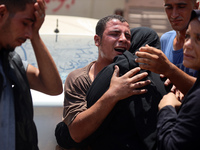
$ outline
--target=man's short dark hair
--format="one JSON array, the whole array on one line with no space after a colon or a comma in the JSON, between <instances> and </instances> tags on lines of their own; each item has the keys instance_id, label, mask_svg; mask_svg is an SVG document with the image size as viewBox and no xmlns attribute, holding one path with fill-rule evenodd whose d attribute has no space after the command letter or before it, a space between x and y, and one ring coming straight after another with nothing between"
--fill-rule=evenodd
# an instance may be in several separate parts
<instances>
[{"instance_id":1,"label":"man's short dark hair","mask_svg":"<svg viewBox=\"0 0 200 150\"><path fill-rule=\"evenodd\" d=\"M19 11L24 11L26 7L27 4L33 4L37 1L35 0L0 0L0 5L5 5L7 9L10 13L15 13Z\"/></svg>"},{"instance_id":2,"label":"man's short dark hair","mask_svg":"<svg viewBox=\"0 0 200 150\"><path fill-rule=\"evenodd\" d=\"M102 37L104 31L107 23L108 22L111 20L116 19L122 22L127 22L126 19L125 20L122 16L116 15L111 15L107 16L99 20L96 26L96 34L101 37Z\"/></svg>"}]
</instances>

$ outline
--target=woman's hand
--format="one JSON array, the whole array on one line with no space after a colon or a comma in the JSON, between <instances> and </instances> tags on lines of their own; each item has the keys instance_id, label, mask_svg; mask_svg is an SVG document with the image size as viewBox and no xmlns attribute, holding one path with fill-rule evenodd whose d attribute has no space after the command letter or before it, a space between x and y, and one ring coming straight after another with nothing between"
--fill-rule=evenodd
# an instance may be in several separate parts
<instances>
[{"instance_id":1,"label":"woman's hand","mask_svg":"<svg viewBox=\"0 0 200 150\"><path fill-rule=\"evenodd\" d=\"M177 96L173 93L171 92L166 95L164 96L163 97L160 102L158 106L159 110L168 105L170 105L175 108L176 108L176 109L180 107L181 103L176 97Z\"/></svg>"}]
</instances>

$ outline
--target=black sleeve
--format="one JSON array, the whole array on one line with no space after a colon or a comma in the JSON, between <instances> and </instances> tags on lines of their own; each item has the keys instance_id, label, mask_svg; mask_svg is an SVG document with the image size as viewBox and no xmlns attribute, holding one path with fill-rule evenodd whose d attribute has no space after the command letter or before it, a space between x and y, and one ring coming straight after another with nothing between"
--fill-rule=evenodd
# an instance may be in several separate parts
<instances>
[{"instance_id":1,"label":"black sleeve","mask_svg":"<svg viewBox=\"0 0 200 150\"><path fill-rule=\"evenodd\" d=\"M158 136L158 145L159 150L177 150L200 149L200 100L199 96L200 90L200 86L196 85L186 96L180 109L178 113L178 115L175 110L172 106L167 106L161 109L159 113L158 114L158 121L157 125L158 133L157 138Z\"/></svg>"}]
</instances>

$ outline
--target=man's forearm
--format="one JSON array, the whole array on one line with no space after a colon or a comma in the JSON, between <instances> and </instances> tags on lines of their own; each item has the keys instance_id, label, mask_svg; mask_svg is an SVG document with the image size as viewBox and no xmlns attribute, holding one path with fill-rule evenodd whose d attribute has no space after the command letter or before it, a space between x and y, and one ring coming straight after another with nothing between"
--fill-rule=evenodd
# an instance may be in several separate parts
<instances>
[{"instance_id":1,"label":"man's forearm","mask_svg":"<svg viewBox=\"0 0 200 150\"><path fill-rule=\"evenodd\" d=\"M109 93L110 92L106 92L95 104L88 109L84 111L77 115L75 119L73 121L68 127L72 138L75 142L79 143L88 137L96 131L100 126L104 120L108 115L114 107L117 102L116 101Z\"/></svg>"},{"instance_id":2,"label":"man's forearm","mask_svg":"<svg viewBox=\"0 0 200 150\"><path fill-rule=\"evenodd\" d=\"M194 84L196 80L196 78L192 76L189 75L183 71L173 64L173 65L166 76L166 77L170 79L170 80L176 87L177 88L185 95L191 88Z\"/></svg>"},{"instance_id":3,"label":"man's forearm","mask_svg":"<svg viewBox=\"0 0 200 150\"><path fill-rule=\"evenodd\" d=\"M39 35L38 33L38 35L34 35L34 38L31 40L32 44L34 50L38 65L39 73L39 78L43 87L44 87L45 93L53 95L58 94L60 94L62 91L62 82L60 77L55 63L49 52Z\"/></svg>"}]
</instances>

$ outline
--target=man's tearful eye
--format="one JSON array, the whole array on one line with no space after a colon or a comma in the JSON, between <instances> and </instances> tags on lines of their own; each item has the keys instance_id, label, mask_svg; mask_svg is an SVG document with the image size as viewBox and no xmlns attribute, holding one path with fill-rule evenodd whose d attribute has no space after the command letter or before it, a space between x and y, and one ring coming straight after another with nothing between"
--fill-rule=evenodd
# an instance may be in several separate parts
<instances>
[{"instance_id":1,"label":"man's tearful eye","mask_svg":"<svg viewBox=\"0 0 200 150\"><path fill-rule=\"evenodd\" d=\"M125 52L127 50L124 48L115 48L115 51L121 52Z\"/></svg>"}]
</instances>

